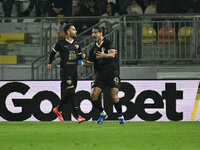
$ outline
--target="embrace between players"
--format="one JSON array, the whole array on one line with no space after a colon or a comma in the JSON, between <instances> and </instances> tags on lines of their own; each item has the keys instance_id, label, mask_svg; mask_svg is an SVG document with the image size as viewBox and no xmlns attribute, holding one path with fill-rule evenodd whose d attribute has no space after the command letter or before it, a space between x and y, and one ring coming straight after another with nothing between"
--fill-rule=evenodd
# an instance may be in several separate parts
<instances>
[{"instance_id":1,"label":"embrace between players","mask_svg":"<svg viewBox=\"0 0 200 150\"><path fill-rule=\"evenodd\" d=\"M84 121L86 121L85 118L81 117L79 112L79 108L75 100L75 91L77 84L77 65L90 66L94 65L95 75L95 79L92 84L91 95L91 101L94 107L100 112L100 116L96 124L102 124L104 120L108 118L108 114L107 114L102 106L101 102L98 98L101 93L107 85L109 87L110 91L111 98L117 111L120 124L125 124L124 118L122 114L122 106L119 100L118 94L120 81L119 74L119 62L117 52L118 51L112 47L112 42L104 38L102 28L98 27L94 27L92 30L92 36L95 42L89 53L88 59L85 62L77 60L85 59L86 55L82 53L79 43L75 40L77 32L75 26L71 24L67 24L64 28L64 31L66 35L66 38L57 42L53 48L49 58L48 69L51 69L51 63L53 62L56 52L59 52L61 58L60 67L61 87L65 90L64 94L61 99L61 101L58 107L54 108L53 111L61 121L64 121L62 114L62 110L65 104L66 104L70 101L74 114L74 116L77 120L78 124Z\"/></svg>"}]
</instances>

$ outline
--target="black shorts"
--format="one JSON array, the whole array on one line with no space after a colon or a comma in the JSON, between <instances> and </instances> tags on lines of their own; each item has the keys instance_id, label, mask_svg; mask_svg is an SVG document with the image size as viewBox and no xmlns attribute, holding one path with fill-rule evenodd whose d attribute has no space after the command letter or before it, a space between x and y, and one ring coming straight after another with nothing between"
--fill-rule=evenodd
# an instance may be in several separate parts
<instances>
[{"instance_id":1,"label":"black shorts","mask_svg":"<svg viewBox=\"0 0 200 150\"><path fill-rule=\"evenodd\" d=\"M73 76L63 76L61 83L62 88L68 89L66 88L69 87L74 86L75 89L77 85L77 79L72 77Z\"/></svg>"},{"instance_id":2,"label":"black shorts","mask_svg":"<svg viewBox=\"0 0 200 150\"><path fill-rule=\"evenodd\" d=\"M65 89L68 87L73 86L74 86L75 89L77 86L77 76L75 75L68 74L61 71L60 73L61 83L61 87Z\"/></svg>"},{"instance_id":3,"label":"black shorts","mask_svg":"<svg viewBox=\"0 0 200 150\"><path fill-rule=\"evenodd\" d=\"M114 88L118 88L119 89L120 84L120 80L119 76L112 76L114 77L105 78L107 79L103 78L105 79L101 78L96 78L95 81L92 82L92 88L97 87L98 87L103 90L105 87Z\"/></svg>"}]
</instances>

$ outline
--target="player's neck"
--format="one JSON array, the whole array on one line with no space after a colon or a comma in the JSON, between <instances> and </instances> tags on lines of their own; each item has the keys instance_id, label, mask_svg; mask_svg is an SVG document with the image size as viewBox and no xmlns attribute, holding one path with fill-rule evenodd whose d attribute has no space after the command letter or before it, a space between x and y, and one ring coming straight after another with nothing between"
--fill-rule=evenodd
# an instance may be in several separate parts
<instances>
[{"instance_id":1,"label":"player's neck","mask_svg":"<svg viewBox=\"0 0 200 150\"><path fill-rule=\"evenodd\" d=\"M100 46L103 42L103 37L102 37L97 41L97 45Z\"/></svg>"},{"instance_id":2,"label":"player's neck","mask_svg":"<svg viewBox=\"0 0 200 150\"><path fill-rule=\"evenodd\" d=\"M67 42L72 43L73 43L74 39L70 37L67 36L66 39Z\"/></svg>"}]
</instances>

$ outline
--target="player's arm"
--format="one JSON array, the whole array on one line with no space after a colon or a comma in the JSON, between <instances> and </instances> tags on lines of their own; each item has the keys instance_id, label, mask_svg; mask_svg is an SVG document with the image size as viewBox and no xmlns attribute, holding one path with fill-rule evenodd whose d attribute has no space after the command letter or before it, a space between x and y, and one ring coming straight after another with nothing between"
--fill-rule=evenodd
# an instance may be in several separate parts
<instances>
[{"instance_id":1,"label":"player's arm","mask_svg":"<svg viewBox=\"0 0 200 150\"><path fill-rule=\"evenodd\" d=\"M86 54L85 54L81 52L82 53L78 53L78 60L85 59L86 58Z\"/></svg>"},{"instance_id":2,"label":"player's arm","mask_svg":"<svg viewBox=\"0 0 200 150\"><path fill-rule=\"evenodd\" d=\"M78 60L78 64L79 66L83 66L88 67L93 65L93 62L91 62L87 60L86 61Z\"/></svg>"},{"instance_id":3,"label":"player's arm","mask_svg":"<svg viewBox=\"0 0 200 150\"><path fill-rule=\"evenodd\" d=\"M93 64L93 62L91 62L87 60L83 62L83 66L88 67L88 66L92 66Z\"/></svg>"},{"instance_id":4,"label":"player's arm","mask_svg":"<svg viewBox=\"0 0 200 150\"><path fill-rule=\"evenodd\" d=\"M80 60L82 61L79 60L78 65L81 65L87 67L92 66L94 61L95 56L93 50L91 49L89 53L88 59L84 61Z\"/></svg>"},{"instance_id":5,"label":"player's arm","mask_svg":"<svg viewBox=\"0 0 200 150\"><path fill-rule=\"evenodd\" d=\"M86 54L84 54L81 50L80 46L79 45L78 54L78 65L80 66L84 66L84 63L86 63L82 60L86 58Z\"/></svg>"},{"instance_id":6,"label":"player's arm","mask_svg":"<svg viewBox=\"0 0 200 150\"><path fill-rule=\"evenodd\" d=\"M115 58L115 56L117 52L117 50L115 49L109 49L107 54L104 53L104 51L100 52L99 51L96 53L96 57L97 59L104 58Z\"/></svg>"},{"instance_id":7,"label":"player's arm","mask_svg":"<svg viewBox=\"0 0 200 150\"><path fill-rule=\"evenodd\" d=\"M86 58L86 54L84 54L81 50L81 46L79 44L78 53L78 60L85 59Z\"/></svg>"},{"instance_id":8,"label":"player's arm","mask_svg":"<svg viewBox=\"0 0 200 150\"><path fill-rule=\"evenodd\" d=\"M51 54L50 52L49 61L47 67L50 71L51 68L51 65L53 61L56 54L56 50L54 49L53 48Z\"/></svg>"}]
</instances>

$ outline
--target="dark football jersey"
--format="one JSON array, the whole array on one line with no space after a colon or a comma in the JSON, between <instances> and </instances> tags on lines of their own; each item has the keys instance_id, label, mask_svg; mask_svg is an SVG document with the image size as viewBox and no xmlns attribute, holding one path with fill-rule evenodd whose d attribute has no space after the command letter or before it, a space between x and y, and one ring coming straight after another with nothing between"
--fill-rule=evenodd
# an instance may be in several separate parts
<instances>
[{"instance_id":1,"label":"dark football jersey","mask_svg":"<svg viewBox=\"0 0 200 150\"><path fill-rule=\"evenodd\" d=\"M106 55L110 49L115 49L112 44L112 42L106 39L104 39L102 44L99 46L95 43L91 49L89 53L88 61L93 62L94 64L94 69L97 76L97 77L101 77L118 76L119 74L119 64L118 51L117 54L115 56L115 58L106 58L96 59L96 55L97 51L98 51L102 52L103 50Z\"/></svg>"},{"instance_id":2,"label":"dark football jersey","mask_svg":"<svg viewBox=\"0 0 200 150\"><path fill-rule=\"evenodd\" d=\"M61 59L60 65L64 72L65 73L72 75L77 75L77 66L78 56L81 55L82 52L81 51L80 44L76 41L74 41L71 43L67 41L65 40L67 39L63 39L63 40L58 41L54 47L53 48L54 51L59 52Z\"/></svg>"}]
</instances>

